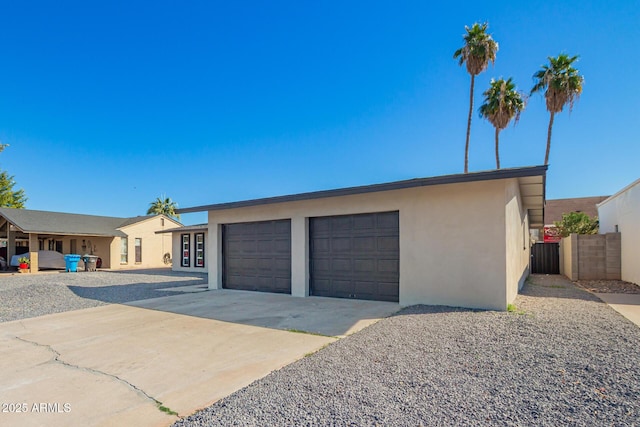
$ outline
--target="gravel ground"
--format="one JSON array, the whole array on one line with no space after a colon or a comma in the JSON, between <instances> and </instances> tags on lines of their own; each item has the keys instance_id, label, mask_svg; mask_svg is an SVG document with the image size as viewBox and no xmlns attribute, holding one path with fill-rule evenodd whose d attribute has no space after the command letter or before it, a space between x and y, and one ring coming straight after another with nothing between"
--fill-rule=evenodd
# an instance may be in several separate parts
<instances>
[{"instance_id":1,"label":"gravel ground","mask_svg":"<svg viewBox=\"0 0 640 427\"><path fill-rule=\"evenodd\" d=\"M479 311L435 306L413 306L275 372L203 410L177 422L174 426L302 426L308 425L389 426L480 426L493 425L516 426L640 426L640 329L592 295L559 276L533 276L515 302L517 309L512 312Z\"/></svg>"},{"instance_id":2,"label":"gravel ground","mask_svg":"<svg viewBox=\"0 0 640 427\"><path fill-rule=\"evenodd\" d=\"M620 280L580 280L573 282L578 286L589 291L599 293L613 293L636 294L640 294L640 286L633 283Z\"/></svg>"},{"instance_id":3,"label":"gravel ground","mask_svg":"<svg viewBox=\"0 0 640 427\"><path fill-rule=\"evenodd\" d=\"M115 303L122 303L171 295L172 292L160 290L168 288L208 283L206 274L174 272L166 269L151 270L105 271L68 273L58 272L31 274L14 274L4 273L0 274L0 322L15 320Z\"/></svg>"}]
</instances>

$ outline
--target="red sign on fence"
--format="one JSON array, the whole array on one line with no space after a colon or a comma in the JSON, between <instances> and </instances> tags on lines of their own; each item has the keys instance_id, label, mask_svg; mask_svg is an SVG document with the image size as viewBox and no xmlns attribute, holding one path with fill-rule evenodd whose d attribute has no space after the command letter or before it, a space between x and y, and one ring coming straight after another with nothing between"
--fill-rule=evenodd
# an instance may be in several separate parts
<instances>
[{"instance_id":1,"label":"red sign on fence","mask_svg":"<svg viewBox=\"0 0 640 427\"><path fill-rule=\"evenodd\" d=\"M543 242L546 243L556 243L560 242L561 238L559 229L557 227L553 226L544 226L543 231L544 231Z\"/></svg>"}]
</instances>

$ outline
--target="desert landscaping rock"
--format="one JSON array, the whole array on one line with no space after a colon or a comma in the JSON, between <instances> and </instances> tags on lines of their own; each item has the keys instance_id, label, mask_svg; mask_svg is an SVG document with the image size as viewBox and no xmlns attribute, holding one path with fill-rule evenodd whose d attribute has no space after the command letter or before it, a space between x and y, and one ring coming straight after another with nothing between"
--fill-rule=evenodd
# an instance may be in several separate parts
<instances>
[{"instance_id":1,"label":"desert landscaping rock","mask_svg":"<svg viewBox=\"0 0 640 427\"><path fill-rule=\"evenodd\" d=\"M207 283L206 274L180 273L165 269L152 270L108 271L66 273L59 272L36 274L0 274L0 322L3 322L92 307L113 303L122 303L165 296L172 294L162 289Z\"/></svg>"},{"instance_id":2,"label":"desert landscaping rock","mask_svg":"<svg viewBox=\"0 0 640 427\"><path fill-rule=\"evenodd\" d=\"M303 425L434 426L462 425L549 426L567 425L584 426L640 426L640 329L592 295L559 276L533 276L515 301L516 310L509 312L479 311L447 307L413 306L277 371L199 412L177 422L174 426L299 426Z\"/></svg>"},{"instance_id":3,"label":"desert landscaping rock","mask_svg":"<svg viewBox=\"0 0 640 427\"><path fill-rule=\"evenodd\" d=\"M640 294L640 287L636 284L620 280L580 280L573 283L584 289L597 293L608 293L631 294Z\"/></svg>"}]
</instances>

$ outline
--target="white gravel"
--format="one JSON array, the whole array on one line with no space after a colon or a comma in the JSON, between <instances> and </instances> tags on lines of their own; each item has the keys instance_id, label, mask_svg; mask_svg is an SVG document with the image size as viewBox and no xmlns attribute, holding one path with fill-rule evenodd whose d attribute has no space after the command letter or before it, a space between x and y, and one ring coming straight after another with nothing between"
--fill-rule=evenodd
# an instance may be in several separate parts
<instances>
[{"instance_id":1,"label":"white gravel","mask_svg":"<svg viewBox=\"0 0 640 427\"><path fill-rule=\"evenodd\" d=\"M207 283L207 274L174 272L167 269L150 270L104 271L71 273L59 272L36 274L14 274L4 273L0 274L0 322L3 322L92 307L113 303L121 303L159 297L174 294L161 289Z\"/></svg>"},{"instance_id":2,"label":"white gravel","mask_svg":"<svg viewBox=\"0 0 640 427\"><path fill-rule=\"evenodd\" d=\"M416 306L407 308L397 314L275 372L203 410L177 422L174 426L448 426L566 426L640 426L640 329L596 298L559 276L533 276L516 300L517 312L476 311L446 307Z\"/></svg>"}]
</instances>

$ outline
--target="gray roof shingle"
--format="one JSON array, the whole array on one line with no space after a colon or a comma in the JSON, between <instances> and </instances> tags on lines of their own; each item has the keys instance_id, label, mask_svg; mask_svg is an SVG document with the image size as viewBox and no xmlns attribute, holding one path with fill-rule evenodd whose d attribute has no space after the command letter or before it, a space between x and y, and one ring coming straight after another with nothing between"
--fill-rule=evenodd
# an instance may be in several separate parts
<instances>
[{"instance_id":1,"label":"gray roof shingle","mask_svg":"<svg viewBox=\"0 0 640 427\"><path fill-rule=\"evenodd\" d=\"M143 216L128 218L89 215L9 208L0 208L0 215L24 232L45 234L98 236L113 237L126 237L126 234L118 229L147 219L151 216Z\"/></svg>"}]
</instances>

